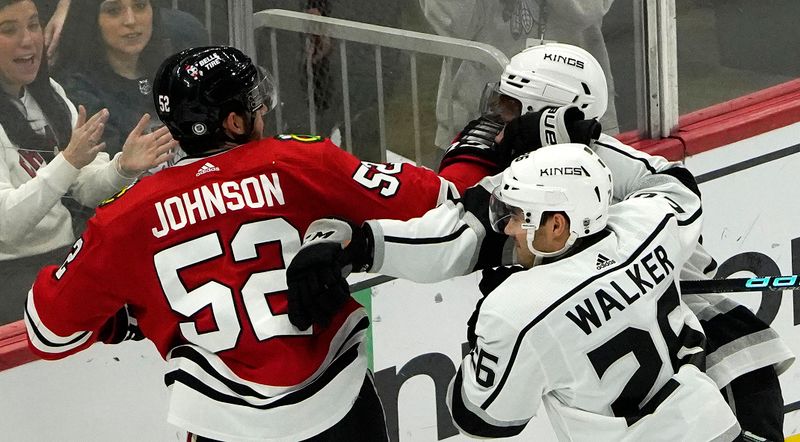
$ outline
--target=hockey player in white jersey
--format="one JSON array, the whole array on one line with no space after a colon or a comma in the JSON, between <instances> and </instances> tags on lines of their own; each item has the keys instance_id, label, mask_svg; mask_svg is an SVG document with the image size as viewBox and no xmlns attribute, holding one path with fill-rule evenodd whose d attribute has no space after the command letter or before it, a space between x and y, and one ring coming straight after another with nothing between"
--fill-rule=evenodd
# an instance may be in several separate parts
<instances>
[{"instance_id":1,"label":"hockey player in white jersey","mask_svg":"<svg viewBox=\"0 0 800 442\"><path fill-rule=\"evenodd\" d=\"M783 400L777 376L786 370L795 357L777 333L746 307L721 294L699 295L686 295L682 298L699 318L708 338L707 374L719 385L744 429L771 440L783 440ZM499 115L508 120L522 113L541 110L545 106L560 106L572 103L581 109L587 119L603 117L608 101L606 83L601 67L593 56L581 48L571 45L553 43L527 49L512 57L499 82L486 86L481 104L482 115ZM638 151L603 133L596 142L591 143L593 150L615 170L614 202L626 195L639 179L651 173L662 172L679 164ZM712 279L717 269L716 262L699 243L693 254L681 270L680 280Z\"/></svg>"},{"instance_id":2,"label":"hockey player in white jersey","mask_svg":"<svg viewBox=\"0 0 800 442\"><path fill-rule=\"evenodd\" d=\"M680 299L676 275L694 248L700 232L702 213L699 198L675 176L657 173L639 182L639 189L609 209L613 189L611 171L587 146L557 144L518 158L503 174L499 185L493 192L490 213L491 227L514 238L517 259L523 267L499 284L482 303L475 328L475 345L456 376L449 399L455 423L467 434L488 437L506 436L519 433L538 408L541 396L559 440L734 440L740 427L712 381L699 370L703 365L703 335L698 320Z\"/></svg>"},{"instance_id":3,"label":"hockey player in white jersey","mask_svg":"<svg viewBox=\"0 0 800 442\"><path fill-rule=\"evenodd\" d=\"M645 176L625 200L610 207L613 186L611 169L585 145L568 144L545 147L517 158L503 174L484 180L479 187L493 189L489 211L465 210L463 203L447 204L409 222L369 221L365 229L348 230L340 220L322 220L308 228L306 248L336 246L348 236L367 235L358 251L349 246L341 253L372 257L372 271L419 280L437 280L467 272L474 266L489 225L515 239L514 253L521 266L506 271L506 277L482 301L473 333L472 350L463 362L447 395L455 423L466 434L484 437L505 437L520 433L543 401L559 440L652 440L731 441L740 435L740 427L712 380L701 371L704 361L704 336L698 320L681 300L676 276L694 249L701 228L702 212L699 195L690 189L691 176L677 170Z\"/></svg>"}]
</instances>

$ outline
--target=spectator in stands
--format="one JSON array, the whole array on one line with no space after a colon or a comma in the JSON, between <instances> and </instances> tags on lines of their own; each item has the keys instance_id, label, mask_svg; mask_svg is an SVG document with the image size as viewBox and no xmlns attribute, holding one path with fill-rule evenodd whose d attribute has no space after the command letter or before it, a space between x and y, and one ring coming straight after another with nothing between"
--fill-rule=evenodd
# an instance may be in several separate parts
<instances>
[{"instance_id":1,"label":"spectator in stands","mask_svg":"<svg viewBox=\"0 0 800 442\"><path fill-rule=\"evenodd\" d=\"M0 0L0 282L0 324L21 318L23 302L38 269L44 265L61 262L68 247L74 240L70 214L61 201L68 192L84 205L94 206L131 182L143 171L168 159L170 150L175 144L165 128L148 134L142 132L150 117L144 116L130 133L121 152L110 160L108 154L101 152L106 146L101 140L109 111L103 108L88 119L82 105L77 112L58 83L50 79L44 50L43 37L36 6L32 0Z\"/></svg>"},{"instance_id":2,"label":"spectator in stands","mask_svg":"<svg viewBox=\"0 0 800 442\"><path fill-rule=\"evenodd\" d=\"M151 95L153 75L163 59L172 52L167 41L163 37L160 17L154 11L149 0L85 0L71 4L66 20L60 46L69 57L61 57L55 65L55 76L64 87L71 100L86 105L89 114L108 107L110 113L104 136L109 156L119 152L127 135L144 113L154 113L155 109ZM154 119L150 121L154 126L159 121Z\"/></svg>"},{"instance_id":3,"label":"spectator in stands","mask_svg":"<svg viewBox=\"0 0 800 442\"><path fill-rule=\"evenodd\" d=\"M496 47L510 57L529 45L538 44L542 39L580 46L588 51L600 62L608 82L608 109L601 122L605 132L613 135L619 131L614 103L614 89L607 50L601 31L603 17L614 0L552 0L419 0L425 16L435 31L441 35L483 42ZM472 62L462 62L451 83L459 86L453 89L453 127L448 126L448 100L444 95L448 89L443 68L437 104L437 124L436 145L446 147L456 132L468 121L477 117L481 90L486 83L496 81L498 73Z\"/></svg>"},{"instance_id":4,"label":"spectator in stands","mask_svg":"<svg viewBox=\"0 0 800 442\"><path fill-rule=\"evenodd\" d=\"M60 58L55 64L54 76L63 86L71 100L85 105L90 114L107 107L110 112L103 139L106 143L106 152L110 155L120 152L128 133L145 113L153 114L155 110L151 94L151 79L160 63L171 51L171 44L163 35L160 17L149 0L85 0L71 4L64 26L61 45L63 53L71 55ZM79 236L86 221L93 214L93 209L66 199L66 204L72 215L75 235ZM157 119L152 119L145 131L149 132L161 124Z\"/></svg>"},{"instance_id":5,"label":"spectator in stands","mask_svg":"<svg viewBox=\"0 0 800 442\"><path fill-rule=\"evenodd\" d=\"M156 8L164 25L165 37L171 44L173 50L178 51L186 48L207 45L209 41L208 32L200 21L191 14L180 10L167 7L162 0L152 0L151 4ZM48 12L52 10L52 14L44 15L48 22L44 32L45 44L50 62L54 63L64 24L70 8L71 0L50 0L44 2L47 6Z\"/></svg>"},{"instance_id":6,"label":"spectator in stands","mask_svg":"<svg viewBox=\"0 0 800 442\"><path fill-rule=\"evenodd\" d=\"M280 33L278 38L279 76L288 80L281 83L280 95L283 112L283 127L277 128L278 133L310 133L308 94L308 74L306 70L307 61L311 62L311 85L315 106L317 130L328 135L341 115L341 109L337 112L331 112L331 108L336 106L341 100L335 93L331 68L331 39L322 36L299 34L293 33ZM254 11L269 9L283 9L323 16L330 16L332 6L330 0L307 0L300 2L296 0L254 0ZM259 29L255 34L258 60L270 60L270 33L264 29Z\"/></svg>"}]
</instances>

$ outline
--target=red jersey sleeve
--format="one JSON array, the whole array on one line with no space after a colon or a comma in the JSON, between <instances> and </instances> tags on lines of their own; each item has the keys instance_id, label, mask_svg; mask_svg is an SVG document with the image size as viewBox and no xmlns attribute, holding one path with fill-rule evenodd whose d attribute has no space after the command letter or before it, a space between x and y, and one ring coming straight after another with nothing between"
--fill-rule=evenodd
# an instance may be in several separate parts
<instances>
[{"instance_id":1,"label":"red jersey sleeve","mask_svg":"<svg viewBox=\"0 0 800 442\"><path fill-rule=\"evenodd\" d=\"M125 258L109 256L109 235L104 231L102 235L96 223L96 218L92 218L82 236L77 241L61 266L47 266L39 272L26 302L24 317L29 339L29 345L36 354L45 359L59 359L82 350L97 342L100 330L125 304L124 300L115 294L114 281L118 279L113 270L124 266ZM118 265L108 265L116 261Z\"/></svg>"},{"instance_id":2,"label":"red jersey sleeve","mask_svg":"<svg viewBox=\"0 0 800 442\"><path fill-rule=\"evenodd\" d=\"M467 146L459 147L458 143L464 134L463 130L451 141L451 145L445 154L439 166L439 175L453 183L461 195L470 187L474 185L484 177L494 175L502 171L504 167L498 164L497 153L492 149L477 149ZM480 120L474 120L469 122L465 130L469 129Z\"/></svg>"},{"instance_id":3,"label":"red jersey sleeve","mask_svg":"<svg viewBox=\"0 0 800 442\"><path fill-rule=\"evenodd\" d=\"M331 144L324 150L322 178L327 184L324 192L335 212L330 215L346 217L360 223L371 218L385 218L406 219L419 216L455 195L455 187L431 170L408 163L374 163L361 160Z\"/></svg>"},{"instance_id":4,"label":"red jersey sleeve","mask_svg":"<svg viewBox=\"0 0 800 442\"><path fill-rule=\"evenodd\" d=\"M457 197L457 192L473 185L486 174L485 167L479 164L467 162L454 164L446 169L445 177L438 175L430 169L408 163L375 163L361 160L326 141L323 151L321 168L315 177L325 188L324 193L329 206L336 209L329 215L345 217L357 222L378 218L407 219L420 216L448 199ZM457 188L448 177L459 183Z\"/></svg>"},{"instance_id":5,"label":"red jersey sleeve","mask_svg":"<svg viewBox=\"0 0 800 442\"><path fill-rule=\"evenodd\" d=\"M441 168L439 175L443 178L454 184L460 195L463 195L466 189L473 186L484 177L492 175L498 172L497 167L493 163L477 160L473 161L464 157L456 159L459 160L451 162Z\"/></svg>"}]
</instances>

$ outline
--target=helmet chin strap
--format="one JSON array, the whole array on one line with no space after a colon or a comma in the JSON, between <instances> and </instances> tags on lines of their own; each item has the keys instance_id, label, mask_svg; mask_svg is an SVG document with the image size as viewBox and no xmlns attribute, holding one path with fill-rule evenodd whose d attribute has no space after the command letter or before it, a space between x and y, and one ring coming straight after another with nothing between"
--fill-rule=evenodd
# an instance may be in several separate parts
<instances>
[{"instance_id":1,"label":"helmet chin strap","mask_svg":"<svg viewBox=\"0 0 800 442\"><path fill-rule=\"evenodd\" d=\"M562 248L556 251L550 252L545 252L537 250L533 245L533 242L535 234L535 229L528 229L526 236L527 244L528 248L534 256L534 265L540 264L544 258L548 258L560 256L566 253L570 249L577 239L577 235L571 232L569 237Z\"/></svg>"}]
</instances>

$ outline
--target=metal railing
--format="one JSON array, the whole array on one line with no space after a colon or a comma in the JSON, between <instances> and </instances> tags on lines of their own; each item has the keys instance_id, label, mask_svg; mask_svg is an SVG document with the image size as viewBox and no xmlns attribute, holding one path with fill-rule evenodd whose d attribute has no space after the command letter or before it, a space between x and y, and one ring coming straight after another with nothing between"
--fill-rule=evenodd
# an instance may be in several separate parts
<instances>
[{"instance_id":1,"label":"metal railing","mask_svg":"<svg viewBox=\"0 0 800 442\"><path fill-rule=\"evenodd\" d=\"M254 13L253 23L255 28L268 28L270 32L270 41L272 57L271 73L273 74L280 100L280 82L278 64L276 31L281 30L329 37L337 40L341 59L341 79L344 114L344 148L352 153L352 139L350 105L350 82L347 71L347 48L349 43L358 43L370 45L374 48L381 158L386 160L386 122L382 65L381 58L382 48L390 48L402 51L410 57L411 103L414 132L415 160L418 165L422 163L420 132L420 110L417 65L417 54L425 54L443 57L447 80L445 84L452 85L453 65L454 60L465 60L479 63L496 72L498 78L508 61L507 57L497 49L489 45L476 42L327 17L292 11L272 9ZM316 115L311 74L307 75L308 83L308 106L311 132L316 132ZM447 113L451 128L453 119L452 86L448 86L446 97L450 97ZM275 111L277 128L282 126L282 113L279 106ZM311 69L311 61L307 60L306 71Z\"/></svg>"},{"instance_id":2,"label":"metal railing","mask_svg":"<svg viewBox=\"0 0 800 442\"><path fill-rule=\"evenodd\" d=\"M483 44L433 35L323 17L291 11L270 10L257 12L251 21L253 9L252 0L228 0L230 43L255 57L254 27L267 27L277 29L329 36L346 42L351 41L398 49L405 49L421 53L445 56L444 71L452 79L454 59L474 60L489 65L506 61L506 56L493 47ZM636 82L638 129L644 136L651 138L667 137L677 129L679 112L678 101L676 12L675 0L646 0L634 3L634 13L636 56ZM411 55L412 99L415 109L419 108L417 89L416 56ZM205 0L206 14L206 26L210 32L211 27L210 0ZM415 147L419 157L419 124L415 118ZM346 44L340 43L341 57L346 60ZM350 148L351 139L345 133L345 147ZM349 102L345 101L344 105L349 115ZM448 116L452 117L452 105L448 109ZM173 7L177 7L178 0L172 0ZM380 145L385 150L385 137ZM408 43L420 46L408 48ZM399 36L398 42L391 41ZM313 113L309 118L314 119Z\"/></svg>"},{"instance_id":3,"label":"metal railing","mask_svg":"<svg viewBox=\"0 0 800 442\"><path fill-rule=\"evenodd\" d=\"M229 15L228 24L230 44L238 48L255 60L256 53L255 48L253 17L253 7L252 0L228 0L228 13Z\"/></svg>"}]
</instances>

